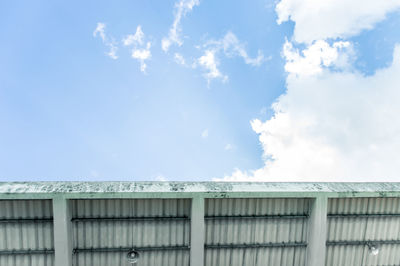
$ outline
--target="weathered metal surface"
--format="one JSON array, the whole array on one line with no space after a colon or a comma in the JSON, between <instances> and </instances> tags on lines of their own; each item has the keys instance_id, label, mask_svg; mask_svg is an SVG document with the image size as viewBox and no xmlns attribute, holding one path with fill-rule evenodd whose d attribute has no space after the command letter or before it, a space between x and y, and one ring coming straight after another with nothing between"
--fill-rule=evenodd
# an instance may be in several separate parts
<instances>
[{"instance_id":1,"label":"weathered metal surface","mask_svg":"<svg viewBox=\"0 0 400 266\"><path fill-rule=\"evenodd\" d=\"M302 216L308 215L309 207L309 200L305 199L206 199L206 216L222 216L222 219L206 219L206 246L213 247L212 249L206 249L205 265L210 266L247 265L251 266L262 265L305 265L305 254L306 248L304 244L307 240L307 219L286 219L285 217L289 215ZM283 218L265 219L226 219L225 216L272 216L283 215ZM292 247L281 247L285 243L299 243L299 245ZM260 244L258 248L251 244ZM215 247L219 245L223 247L219 249ZM226 248L230 245L236 248ZM272 247L274 242L277 246ZM244 247L249 244L248 248Z\"/></svg>"},{"instance_id":2,"label":"weathered metal surface","mask_svg":"<svg viewBox=\"0 0 400 266\"><path fill-rule=\"evenodd\" d=\"M400 240L400 217L396 214L400 214L400 198L350 198L348 199L329 199L328 218L327 248L326 265L331 266L339 265L344 266L365 265L369 266L386 265L400 265L400 246L397 240ZM361 241L365 243L376 241L381 241L378 255L374 255L369 252L368 245L354 244Z\"/></svg>"},{"instance_id":3,"label":"weathered metal surface","mask_svg":"<svg viewBox=\"0 0 400 266\"><path fill-rule=\"evenodd\" d=\"M34 222L39 219L51 220L53 215L51 201L47 200L15 200L11 201L5 200L0 200L0 219L5 220L11 220L14 222L8 222L0 223L0 250L5 251L14 251L15 254L7 254L0 255L0 265L15 266L27 265L34 266L50 266L54 265L54 255L50 252L41 252L45 250L53 250L54 246L53 241L53 226L51 222ZM29 250L31 254L21 254ZM21 222L17 221L21 218Z\"/></svg>"},{"instance_id":4,"label":"weathered metal surface","mask_svg":"<svg viewBox=\"0 0 400 266\"><path fill-rule=\"evenodd\" d=\"M209 182L9 182L11 183L4 182L0 184L0 197L5 198L28 197L52 198L57 194L62 194L69 198L99 198L103 197L118 198L124 197L131 198L149 198L170 197L189 198L196 194L199 196L216 198L233 197L264 197L268 195L284 197L312 197L318 194L325 193L332 197L348 197L375 196L387 197L388 196L400 196L400 183L265 183L261 182L245 183Z\"/></svg>"},{"instance_id":5,"label":"weathered metal surface","mask_svg":"<svg viewBox=\"0 0 400 266\"><path fill-rule=\"evenodd\" d=\"M181 217L190 215L190 200L184 199L170 199L166 200L146 199L118 199L114 200L72 200L72 218L96 218L95 220L73 223L74 249L88 250L92 249L129 247L133 248L158 247L190 246L190 220L182 220L168 219L154 220L132 219L110 219L108 218L157 217ZM137 265L189 265L189 248L185 250L167 249L163 251L149 251L141 252L141 256ZM95 265L101 266L116 265L127 265L126 252L79 252L74 255L74 265L78 266Z\"/></svg>"}]
</instances>

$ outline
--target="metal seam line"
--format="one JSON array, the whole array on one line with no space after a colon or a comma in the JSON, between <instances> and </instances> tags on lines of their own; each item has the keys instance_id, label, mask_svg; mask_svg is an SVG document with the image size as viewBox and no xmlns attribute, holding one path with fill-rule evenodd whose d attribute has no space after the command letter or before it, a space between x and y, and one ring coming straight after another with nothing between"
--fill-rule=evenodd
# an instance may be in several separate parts
<instances>
[{"instance_id":1,"label":"metal seam line","mask_svg":"<svg viewBox=\"0 0 400 266\"><path fill-rule=\"evenodd\" d=\"M190 246L186 245L183 245L179 246L165 246L135 247L115 247L111 248L107 247L99 248L77 248L73 249L73 253L94 252L127 252L133 249L137 251L141 251L143 252L150 251L148 252L155 251L163 251L184 250L189 250Z\"/></svg>"},{"instance_id":2,"label":"metal seam line","mask_svg":"<svg viewBox=\"0 0 400 266\"><path fill-rule=\"evenodd\" d=\"M76 248L72 251L75 253L90 252L126 252L134 249L137 251L144 251L142 252L151 251L162 251L185 250L189 250L191 246L184 245L182 246L166 246L144 247L115 247L111 248L107 247L99 248ZM240 244L228 244L204 245L205 248L210 249L225 249L246 248L276 248L283 247L281 248L292 247L306 247L308 243L304 242L288 242L284 243L262 243Z\"/></svg>"},{"instance_id":3,"label":"metal seam line","mask_svg":"<svg viewBox=\"0 0 400 266\"><path fill-rule=\"evenodd\" d=\"M345 245L365 245L373 243L374 244L382 244L380 245L387 244L400 244L400 240L368 240L366 241L328 241L326 242L326 246Z\"/></svg>"},{"instance_id":4,"label":"metal seam line","mask_svg":"<svg viewBox=\"0 0 400 266\"><path fill-rule=\"evenodd\" d=\"M328 214L327 217L330 218L379 218L396 217L400 217L400 214L395 213L391 214L375 213L377 214Z\"/></svg>"},{"instance_id":5,"label":"metal seam line","mask_svg":"<svg viewBox=\"0 0 400 266\"><path fill-rule=\"evenodd\" d=\"M0 219L0 223L35 223L39 223L43 222L44 223L49 222L53 222L53 218L15 218L11 219Z\"/></svg>"},{"instance_id":6,"label":"metal seam line","mask_svg":"<svg viewBox=\"0 0 400 266\"><path fill-rule=\"evenodd\" d=\"M0 250L0 255L21 255L38 254L54 254L54 249L46 249L38 250L28 249L26 250Z\"/></svg>"},{"instance_id":7,"label":"metal seam line","mask_svg":"<svg viewBox=\"0 0 400 266\"><path fill-rule=\"evenodd\" d=\"M189 217L185 216L179 216L175 217L171 216L172 217L166 216L167 217L158 216L160 217L154 216L156 217L104 217L84 218L72 218L71 221L74 222L79 222L104 221L165 221L163 220L170 221L168 220L175 221L189 221L190 219Z\"/></svg>"},{"instance_id":8,"label":"metal seam line","mask_svg":"<svg viewBox=\"0 0 400 266\"><path fill-rule=\"evenodd\" d=\"M207 216L203 217L207 220L230 219L306 219L310 216L306 214L303 215L247 215L227 216Z\"/></svg>"},{"instance_id":9,"label":"metal seam line","mask_svg":"<svg viewBox=\"0 0 400 266\"><path fill-rule=\"evenodd\" d=\"M307 247L307 243L305 242L285 242L283 243L262 243L242 244L209 244L205 245L206 250L207 249L227 249L246 248L279 248L300 247Z\"/></svg>"}]
</instances>

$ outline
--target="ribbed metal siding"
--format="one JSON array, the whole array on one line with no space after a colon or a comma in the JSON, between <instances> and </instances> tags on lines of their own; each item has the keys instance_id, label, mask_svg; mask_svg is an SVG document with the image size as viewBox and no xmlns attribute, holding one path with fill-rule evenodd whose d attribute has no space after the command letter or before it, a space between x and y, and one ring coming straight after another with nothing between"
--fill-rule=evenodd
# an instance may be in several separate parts
<instances>
[{"instance_id":1,"label":"ribbed metal siding","mask_svg":"<svg viewBox=\"0 0 400 266\"><path fill-rule=\"evenodd\" d=\"M29 250L35 250L54 249L53 226L52 222L2 222L0 225L0 250L7 251L16 250L14 251ZM0 219L5 220L3 219L52 218L53 216L51 200L0 200ZM0 266L54 266L54 254L35 254L33 255L0 255Z\"/></svg>"},{"instance_id":2,"label":"ribbed metal siding","mask_svg":"<svg viewBox=\"0 0 400 266\"><path fill-rule=\"evenodd\" d=\"M210 220L206 219L206 245L227 244L281 243L284 242L307 242L307 219L224 219ZM232 249L206 249L205 254L205 264L208 266L217 266L244 265L248 266L257 265L264 266L269 265L273 266L280 265L305 265L305 261L306 247L288 247L282 248L274 247L272 248L254 248ZM207 199L205 208L206 216L270 215L299 215L308 214L309 210L309 201L306 199Z\"/></svg>"},{"instance_id":3,"label":"ribbed metal siding","mask_svg":"<svg viewBox=\"0 0 400 266\"><path fill-rule=\"evenodd\" d=\"M162 220L160 221L99 221L73 222L73 228L74 248L101 248L136 247L189 245L190 239L190 222L187 220ZM169 216L173 217L182 216L189 216L190 212L190 200L184 199L118 199L114 200L72 200L72 212L73 218L81 218L142 217ZM175 265L189 265L189 251L185 250L172 250L170 251L144 251L140 253L141 257L138 265ZM78 266L94 265L98 266L121 265L128 265L125 257L127 252L82 252L74 255L74 265Z\"/></svg>"},{"instance_id":4,"label":"ribbed metal siding","mask_svg":"<svg viewBox=\"0 0 400 266\"><path fill-rule=\"evenodd\" d=\"M328 224L327 241L363 241L386 240L400 240L400 217L374 217L336 218L328 218ZM367 245L347 246L340 245L334 246L327 246L326 266L349 266L366 265L370 266L391 265L400 265L400 245L392 244L385 244L380 246L380 250L379 254L375 256L369 253ZM341 199L330 199L328 205L328 214L400 214L400 198L343 198Z\"/></svg>"}]
</instances>

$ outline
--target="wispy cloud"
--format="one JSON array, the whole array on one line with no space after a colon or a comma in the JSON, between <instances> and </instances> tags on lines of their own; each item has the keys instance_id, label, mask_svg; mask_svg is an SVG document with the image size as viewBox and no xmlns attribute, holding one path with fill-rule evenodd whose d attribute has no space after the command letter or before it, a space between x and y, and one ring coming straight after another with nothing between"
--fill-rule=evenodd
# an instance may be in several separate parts
<instances>
[{"instance_id":1,"label":"wispy cloud","mask_svg":"<svg viewBox=\"0 0 400 266\"><path fill-rule=\"evenodd\" d=\"M250 57L247 52L243 43L239 41L235 34L229 31L225 35L222 39L218 40L210 40L206 42L203 46L203 55L197 59L197 63L207 71L204 75L208 82L214 79L220 79L224 82L228 81L228 76L220 71L218 67L220 63L219 55L223 54L224 56L229 58L236 57L241 57L245 63L254 66L258 66L268 59L264 57L263 53L259 50L256 57Z\"/></svg>"},{"instance_id":2,"label":"wispy cloud","mask_svg":"<svg viewBox=\"0 0 400 266\"><path fill-rule=\"evenodd\" d=\"M203 56L201 56L198 60L198 64L208 71L204 75L207 80L209 84L212 79L216 79L218 78L222 79L223 82L226 82L228 80L228 76L221 73L219 69L218 70L219 61L216 57L215 53L218 51L210 49L205 51Z\"/></svg>"},{"instance_id":3,"label":"wispy cloud","mask_svg":"<svg viewBox=\"0 0 400 266\"><path fill-rule=\"evenodd\" d=\"M186 65L186 63L184 57L179 53L175 53L174 58L175 62L180 65Z\"/></svg>"},{"instance_id":4,"label":"wispy cloud","mask_svg":"<svg viewBox=\"0 0 400 266\"><path fill-rule=\"evenodd\" d=\"M235 34L231 32L227 32L227 33L223 38L222 40L215 42L216 45L223 48L225 54L230 57L238 56L242 58L246 64L257 66L261 65L265 60L263 53L259 49L256 57L250 57L247 52L243 43L239 41Z\"/></svg>"},{"instance_id":5,"label":"wispy cloud","mask_svg":"<svg viewBox=\"0 0 400 266\"><path fill-rule=\"evenodd\" d=\"M132 34L128 35L123 39L123 43L125 46L129 46L133 45L137 46L138 45L142 45L143 43L144 37L145 37L140 25L138 25L135 33L133 36Z\"/></svg>"},{"instance_id":6,"label":"wispy cloud","mask_svg":"<svg viewBox=\"0 0 400 266\"><path fill-rule=\"evenodd\" d=\"M182 18L196 6L200 4L199 0L181 0L175 4L174 16L174 20L172 25L169 31L168 37L163 38L161 43L162 47L162 49L167 53L171 45L175 44L179 46L180 46L184 43L183 42L180 35L181 35L182 30L181 23Z\"/></svg>"},{"instance_id":7,"label":"wispy cloud","mask_svg":"<svg viewBox=\"0 0 400 266\"><path fill-rule=\"evenodd\" d=\"M108 37L105 32L106 25L105 24L105 23L100 22L96 24L98 25L97 26L93 33L94 38L95 37L100 36L104 45L106 45L109 49L109 51L105 53L111 58L114 59L118 59L117 52L118 48L116 43L113 39L112 37Z\"/></svg>"},{"instance_id":8,"label":"wispy cloud","mask_svg":"<svg viewBox=\"0 0 400 266\"><path fill-rule=\"evenodd\" d=\"M147 66L146 61L150 59L151 57L151 43L150 41L146 42L145 41L145 35L142 30L141 26L139 25L136 30L135 34L127 35L122 41L123 45L125 46L132 47L131 53L131 57L139 61L140 63L140 70L144 73L146 73L146 70Z\"/></svg>"}]
</instances>

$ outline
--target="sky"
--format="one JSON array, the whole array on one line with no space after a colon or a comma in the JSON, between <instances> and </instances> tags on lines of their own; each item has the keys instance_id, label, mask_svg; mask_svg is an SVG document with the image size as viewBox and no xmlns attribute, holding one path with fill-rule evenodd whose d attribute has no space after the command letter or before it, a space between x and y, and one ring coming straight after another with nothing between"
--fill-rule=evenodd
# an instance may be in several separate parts
<instances>
[{"instance_id":1,"label":"sky","mask_svg":"<svg viewBox=\"0 0 400 266\"><path fill-rule=\"evenodd\" d=\"M132 0L110 1L17 1L0 2L0 181L97 181L101 180L152 181L400 181L400 11L400 0L324 0L282 0L228 1L190 0L142 1Z\"/></svg>"}]
</instances>

